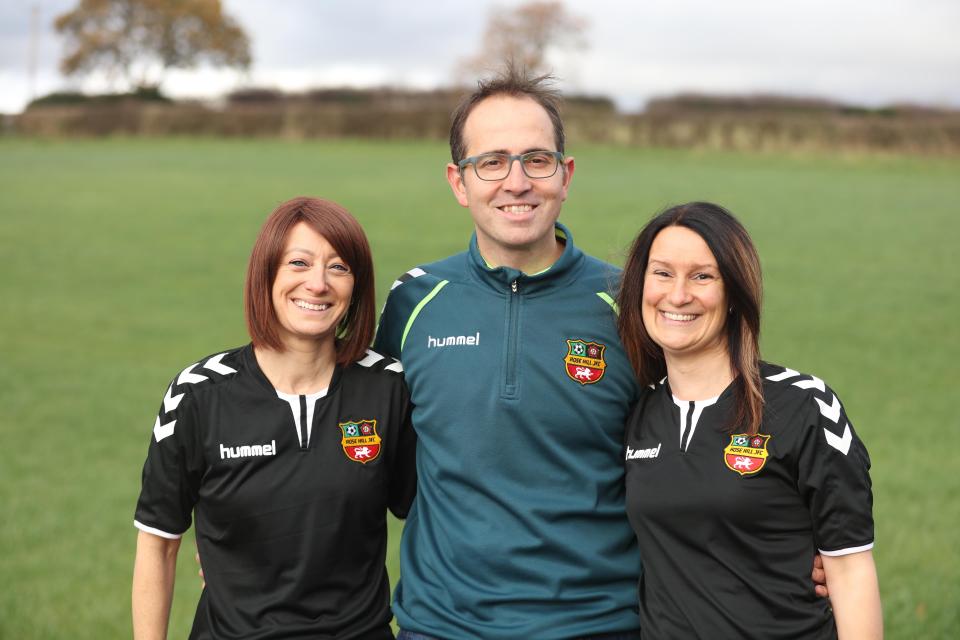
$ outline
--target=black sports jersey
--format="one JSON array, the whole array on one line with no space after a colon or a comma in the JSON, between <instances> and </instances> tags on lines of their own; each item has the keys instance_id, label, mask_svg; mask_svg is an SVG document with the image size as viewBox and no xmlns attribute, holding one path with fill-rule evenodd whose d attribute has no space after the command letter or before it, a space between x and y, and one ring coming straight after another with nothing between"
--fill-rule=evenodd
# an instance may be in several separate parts
<instances>
[{"instance_id":1,"label":"black sports jersey","mask_svg":"<svg viewBox=\"0 0 960 640\"><path fill-rule=\"evenodd\" d=\"M645 562L640 587L641 630L644 638L836 638L835 623L827 601L815 595L810 575L814 554L841 555L870 549L873 545L872 499L868 453L848 422L841 403L821 379L765 363L761 366L765 406L758 435L730 432L727 427L734 405L732 386L715 399L693 402L675 400L665 379L648 391L628 421L625 450L627 510Z\"/></svg>"},{"instance_id":2,"label":"black sports jersey","mask_svg":"<svg viewBox=\"0 0 960 640\"><path fill-rule=\"evenodd\" d=\"M143 472L142 488L134 522L139 529L164 537L177 538L189 528L193 511L206 584L196 614L190 638L390 638L389 584L385 566L387 508L400 517L406 516L415 491L415 437L409 420L410 407L399 362L370 352L358 363L336 368L326 393L309 396L278 395L258 365L251 345L197 361L171 381L160 407Z\"/></svg>"}]
</instances>

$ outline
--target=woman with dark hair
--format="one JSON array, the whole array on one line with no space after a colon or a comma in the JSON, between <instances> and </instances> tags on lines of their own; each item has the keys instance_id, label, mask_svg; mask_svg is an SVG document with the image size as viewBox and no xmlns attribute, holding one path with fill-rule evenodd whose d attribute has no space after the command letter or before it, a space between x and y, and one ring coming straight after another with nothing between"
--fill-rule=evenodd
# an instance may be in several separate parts
<instances>
[{"instance_id":1,"label":"woman with dark hair","mask_svg":"<svg viewBox=\"0 0 960 640\"><path fill-rule=\"evenodd\" d=\"M748 233L728 211L714 204L697 202L670 208L654 218L638 233L625 266L619 299L619 327L623 343L640 383L647 389L626 427L626 503L645 563L639 591L642 635L646 638L876 638L882 637L879 591L872 553L873 539L872 498L868 455L833 391L818 378L760 360L759 340L762 288L760 261ZM817 552L822 555L832 601L817 598L809 581L809 569Z\"/></svg>"},{"instance_id":2,"label":"woman with dark hair","mask_svg":"<svg viewBox=\"0 0 960 640\"><path fill-rule=\"evenodd\" d=\"M374 329L374 275L369 246L360 224L338 204L314 198L296 198L278 206L262 227L249 260L244 303L251 344L202 358L177 374L164 394L145 463L134 523L139 530L133 582L133 632L137 639L165 637L173 589L177 550L193 514L206 583L195 616L191 638L391 638L388 577L385 567L387 509L404 518L415 494L414 435L410 422L410 407L400 363L367 350Z\"/></svg>"}]
</instances>

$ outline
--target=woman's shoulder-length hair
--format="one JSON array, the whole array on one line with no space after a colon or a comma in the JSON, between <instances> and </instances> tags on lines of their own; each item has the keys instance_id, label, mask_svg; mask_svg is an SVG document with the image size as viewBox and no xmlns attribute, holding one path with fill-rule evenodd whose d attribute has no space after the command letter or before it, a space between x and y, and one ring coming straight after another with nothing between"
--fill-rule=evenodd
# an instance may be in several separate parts
<instances>
[{"instance_id":1,"label":"woman's shoulder-length hair","mask_svg":"<svg viewBox=\"0 0 960 640\"><path fill-rule=\"evenodd\" d=\"M297 197L282 203L270 214L259 232L249 259L244 294L244 311L249 334L254 346L280 351L284 349L278 329L278 320L272 299L272 290L287 239L293 227L302 222L326 239L350 268L354 277L353 293L347 311L338 326L336 348L338 364L351 363L363 357L373 338L375 317L375 292L373 263L369 244L361 225L345 208L331 201L312 197Z\"/></svg>"},{"instance_id":2,"label":"woman's shoulder-length hair","mask_svg":"<svg viewBox=\"0 0 960 640\"><path fill-rule=\"evenodd\" d=\"M663 351L652 339L644 326L641 309L645 276L651 247L657 235L668 226L682 226L694 231L704 240L717 262L729 308L726 320L726 339L732 367L736 375L734 386L738 406L730 428L741 427L754 434L762 419L763 396L759 374L760 358L759 338L762 303L762 278L760 260L754 244L744 226L725 208L709 202L693 202L667 208L649 221L639 233L630 250L622 275L618 300L620 311L618 322L622 343L640 383L644 386L657 382L667 374Z\"/></svg>"}]
</instances>

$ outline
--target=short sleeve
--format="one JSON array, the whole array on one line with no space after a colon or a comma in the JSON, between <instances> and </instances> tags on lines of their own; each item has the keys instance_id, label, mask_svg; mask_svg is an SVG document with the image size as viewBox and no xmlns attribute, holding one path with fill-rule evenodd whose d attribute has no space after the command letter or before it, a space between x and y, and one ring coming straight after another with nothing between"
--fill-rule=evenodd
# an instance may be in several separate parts
<instances>
[{"instance_id":1,"label":"short sleeve","mask_svg":"<svg viewBox=\"0 0 960 640\"><path fill-rule=\"evenodd\" d=\"M447 282L430 274L420 267L416 267L401 275L392 286L381 314L377 331L374 341L374 350L380 353L402 361L401 354L404 344L405 334L420 311Z\"/></svg>"},{"instance_id":2,"label":"short sleeve","mask_svg":"<svg viewBox=\"0 0 960 640\"><path fill-rule=\"evenodd\" d=\"M151 436L146 460L143 468L141 490L136 508L134 525L139 529L165 538L179 538L191 525L193 508L197 501L204 465L199 436L198 414L195 399L188 384L178 388L175 379L170 385L161 403Z\"/></svg>"},{"instance_id":3,"label":"short sleeve","mask_svg":"<svg viewBox=\"0 0 960 640\"><path fill-rule=\"evenodd\" d=\"M400 360L400 351L403 346L403 332L410 309L403 285L425 273L422 269L416 268L408 271L395 280L380 313L380 322L377 326L377 334L373 340L373 350L395 359Z\"/></svg>"},{"instance_id":4,"label":"short sleeve","mask_svg":"<svg viewBox=\"0 0 960 640\"><path fill-rule=\"evenodd\" d=\"M400 357L402 334L403 327L399 317L397 296L394 288L389 294L381 314L374 342L373 349L378 352L396 359Z\"/></svg>"},{"instance_id":5,"label":"short sleeve","mask_svg":"<svg viewBox=\"0 0 960 640\"><path fill-rule=\"evenodd\" d=\"M394 435L396 441L390 461L389 492L389 509L397 518L406 518L416 493L417 476L416 471L416 436L412 423L412 407L405 384L400 384L401 391L398 395L400 401L393 404L398 427Z\"/></svg>"},{"instance_id":6,"label":"short sleeve","mask_svg":"<svg viewBox=\"0 0 960 640\"><path fill-rule=\"evenodd\" d=\"M873 503L868 452L852 426L840 401L828 386L822 391L811 393L798 455L798 487L811 514L817 546L821 554L834 556L850 554L871 549L874 542Z\"/></svg>"}]
</instances>

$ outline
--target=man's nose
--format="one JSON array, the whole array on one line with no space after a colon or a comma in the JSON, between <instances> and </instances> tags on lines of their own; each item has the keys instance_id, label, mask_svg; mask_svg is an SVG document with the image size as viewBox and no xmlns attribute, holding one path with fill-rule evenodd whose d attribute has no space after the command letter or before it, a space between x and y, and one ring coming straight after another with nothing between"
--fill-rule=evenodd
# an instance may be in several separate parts
<instances>
[{"instance_id":1,"label":"man's nose","mask_svg":"<svg viewBox=\"0 0 960 640\"><path fill-rule=\"evenodd\" d=\"M523 170L522 161L518 158L514 158L510 163L509 172L507 176L503 181L503 189L510 192L523 192L529 190L531 186L530 180Z\"/></svg>"}]
</instances>

